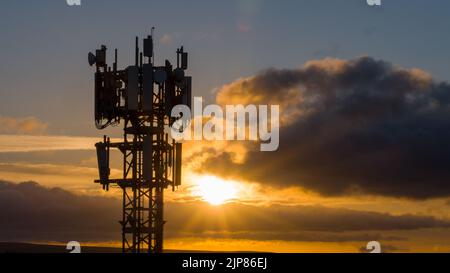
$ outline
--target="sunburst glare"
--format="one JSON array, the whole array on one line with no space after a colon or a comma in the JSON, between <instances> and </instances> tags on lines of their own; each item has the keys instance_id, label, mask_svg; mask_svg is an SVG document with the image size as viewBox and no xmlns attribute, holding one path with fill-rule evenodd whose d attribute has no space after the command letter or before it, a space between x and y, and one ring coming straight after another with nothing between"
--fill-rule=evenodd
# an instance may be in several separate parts
<instances>
[{"instance_id":1,"label":"sunburst glare","mask_svg":"<svg viewBox=\"0 0 450 273\"><path fill-rule=\"evenodd\" d=\"M213 176L201 176L195 183L196 185L194 186L192 191L193 195L198 196L203 200L213 205L221 205L226 203L232 200L237 198L239 194L239 189L235 182L224 180L220 178Z\"/></svg>"}]
</instances>

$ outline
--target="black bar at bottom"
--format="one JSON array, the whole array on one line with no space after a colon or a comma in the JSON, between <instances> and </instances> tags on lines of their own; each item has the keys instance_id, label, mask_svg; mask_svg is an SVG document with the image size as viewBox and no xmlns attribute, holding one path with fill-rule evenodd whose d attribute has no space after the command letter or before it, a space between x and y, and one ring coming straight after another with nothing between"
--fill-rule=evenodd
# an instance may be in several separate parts
<instances>
[{"instance_id":1,"label":"black bar at bottom","mask_svg":"<svg viewBox=\"0 0 450 273\"><path fill-rule=\"evenodd\" d=\"M95 254L83 253L79 254L0 254L0 262L6 268L13 268L17 270L24 266L32 266L34 272L38 269L62 272L68 267L75 272L106 272L110 269L117 273L121 270L132 272L145 267L147 272L281 272L360 272L364 272L368 270L372 272L389 272L393 265L398 265L403 273L410 269L424 267L429 272L436 272L440 269L448 268L448 262L450 258L450 254L309 254L283 254L261 253L180 253L158 254Z\"/></svg>"}]
</instances>

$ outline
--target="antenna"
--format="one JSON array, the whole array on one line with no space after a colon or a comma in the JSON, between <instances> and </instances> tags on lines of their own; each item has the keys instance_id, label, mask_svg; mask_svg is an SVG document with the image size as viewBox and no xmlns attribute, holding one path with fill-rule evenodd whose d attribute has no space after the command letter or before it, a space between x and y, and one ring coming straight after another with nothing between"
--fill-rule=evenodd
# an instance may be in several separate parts
<instances>
[{"instance_id":1,"label":"antenna","mask_svg":"<svg viewBox=\"0 0 450 273\"><path fill-rule=\"evenodd\" d=\"M135 66L138 66L139 50L138 42L139 42L138 38L136 35L135 46Z\"/></svg>"},{"instance_id":2,"label":"antenna","mask_svg":"<svg viewBox=\"0 0 450 273\"><path fill-rule=\"evenodd\" d=\"M113 70L115 74L117 71L117 63L118 55L118 51L119 50L115 49L115 57L114 59Z\"/></svg>"},{"instance_id":3,"label":"antenna","mask_svg":"<svg viewBox=\"0 0 450 273\"><path fill-rule=\"evenodd\" d=\"M181 62L181 69L186 70L188 66L188 53L183 51L185 50L184 49L182 45L181 48L177 49L176 54L177 52L177 67L180 67L180 60Z\"/></svg>"},{"instance_id":4,"label":"antenna","mask_svg":"<svg viewBox=\"0 0 450 273\"><path fill-rule=\"evenodd\" d=\"M89 52L88 55L88 61L90 66L93 66L96 62L96 57L93 53Z\"/></svg>"},{"instance_id":5,"label":"antenna","mask_svg":"<svg viewBox=\"0 0 450 273\"><path fill-rule=\"evenodd\" d=\"M152 41L152 60L151 62L153 66L155 60L155 56L153 47L153 39ZM155 28L154 25L151 29L151 34L152 40L154 36L154 34Z\"/></svg>"}]
</instances>

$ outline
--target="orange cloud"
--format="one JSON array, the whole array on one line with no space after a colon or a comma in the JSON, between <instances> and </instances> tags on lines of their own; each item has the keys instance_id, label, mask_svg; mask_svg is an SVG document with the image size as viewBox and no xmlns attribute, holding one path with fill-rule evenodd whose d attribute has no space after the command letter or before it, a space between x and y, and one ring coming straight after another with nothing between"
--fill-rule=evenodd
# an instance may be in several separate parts
<instances>
[{"instance_id":1,"label":"orange cloud","mask_svg":"<svg viewBox=\"0 0 450 273\"><path fill-rule=\"evenodd\" d=\"M247 150L246 157L237 164L227 151L219 151L214 157L212 149L208 150L210 157L206 159L201 152L203 163L200 170L220 176L281 187L298 186L328 196L345 196L351 194L372 194L384 196L425 199L429 198L448 197L450 192L448 181L450 176L448 166L450 151L447 144L449 132L447 124L449 119L450 87L448 83L434 80L430 74L420 69L406 69L385 61L367 57L361 57L351 60L342 60L329 58L309 61L304 66L294 69L268 69L253 76L239 79L218 89L216 100L220 105L235 104L280 104L280 145L278 151L271 153L262 153L245 146Z\"/></svg>"},{"instance_id":2,"label":"orange cloud","mask_svg":"<svg viewBox=\"0 0 450 273\"><path fill-rule=\"evenodd\" d=\"M43 122L38 119L34 117L29 117L19 118L0 116L0 134L18 134L37 135L41 135L46 133L49 124Z\"/></svg>"},{"instance_id":3,"label":"orange cloud","mask_svg":"<svg viewBox=\"0 0 450 273\"><path fill-rule=\"evenodd\" d=\"M85 137L63 136L45 136L23 135L0 135L0 152L20 152L43 151L66 150L89 150L94 149L95 143L101 140L101 138L95 137Z\"/></svg>"},{"instance_id":4,"label":"orange cloud","mask_svg":"<svg viewBox=\"0 0 450 273\"><path fill-rule=\"evenodd\" d=\"M163 35L160 39L161 44L165 45L169 45L172 41L172 37L171 35L166 33L166 34Z\"/></svg>"}]
</instances>

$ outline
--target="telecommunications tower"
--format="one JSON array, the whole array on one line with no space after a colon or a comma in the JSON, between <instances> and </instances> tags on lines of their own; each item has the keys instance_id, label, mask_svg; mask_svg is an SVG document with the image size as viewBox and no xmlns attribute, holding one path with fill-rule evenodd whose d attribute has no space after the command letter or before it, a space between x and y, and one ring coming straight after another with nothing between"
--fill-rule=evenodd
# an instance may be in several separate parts
<instances>
[{"instance_id":1,"label":"telecommunications tower","mask_svg":"<svg viewBox=\"0 0 450 273\"><path fill-rule=\"evenodd\" d=\"M139 48L139 40L136 36L135 49L135 63L122 70L118 70L117 59L117 48L115 52L115 60L111 69L106 63L107 47L102 45L95 53L89 53L88 59L91 66L96 65L95 82L95 121L97 129L103 129L110 125L123 124L123 140L119 142L112 142L105 135L102 142L96 144L99 174L99 179L94 182L101 184L106 191L112 185L121 188L123 193L122 219L119 221L122 229L122 251L134 253L161 253L163 249L163 228L165 222L163 216L164 190L170 186L174 191L181 183L181 167L182 145L169 137L167 127L172 125L175 120L170 116L173 106L181 104L191 107L191 77L185 76L188 56L182 47L176 50L177 57L176 68L166 59L164 66L154 66L153 33L143 40L143 52ZM123 156L123 176L118 178L110 178L110 149L118 149Z\"/></svg>"}]
</instances>

